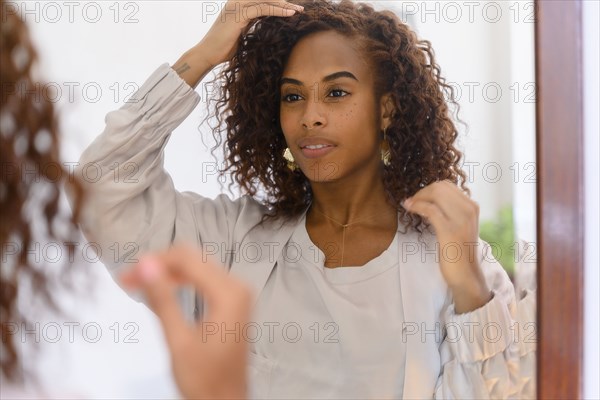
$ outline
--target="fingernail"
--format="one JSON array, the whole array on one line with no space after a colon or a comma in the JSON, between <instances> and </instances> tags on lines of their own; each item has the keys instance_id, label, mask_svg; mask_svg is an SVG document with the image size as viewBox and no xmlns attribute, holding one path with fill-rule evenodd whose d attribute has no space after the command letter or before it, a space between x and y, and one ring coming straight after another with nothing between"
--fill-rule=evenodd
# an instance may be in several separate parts
<instances>
[{"instance_id":1,"label":"fingernail","mask_svg":"<svg viewBox=\"0 0 600 400\"><path fill-rule=\"evenodd\" d=\"M145 257L140 260L139 269L139 274L142 281L146 283L150 283L156 280L160 276L161 270L160 266L155 258Z\"/></svg>"},{"instance_id":2,"label":"fingernail","mask_svg":"<svg viewBox=\"0 0 600 400\"><path fill-rule=\"evenodd\" d=\"M401 203L404 208L410 208L411 205L413 201L411 197L410 197L406 199Z\"/></svg>"}]
</instances>

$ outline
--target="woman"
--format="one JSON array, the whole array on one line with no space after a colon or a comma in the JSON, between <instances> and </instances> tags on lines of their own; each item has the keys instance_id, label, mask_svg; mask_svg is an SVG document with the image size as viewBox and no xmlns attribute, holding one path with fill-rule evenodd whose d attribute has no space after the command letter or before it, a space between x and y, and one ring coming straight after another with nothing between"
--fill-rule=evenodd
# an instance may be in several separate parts
<instances>
[{"instance_id":1,"label":"woman","mask_svg":"<svg viewBox=\"0 0 600 400\"><path fill-rule=\"evenodd\" d=\"M251 325L221 328L220 333L252 342L250 395L260 398L467 398L505 398L515 395L516 345L511 330L515 310L514 287L478 234L478 205L469 198L459 163L462 154L453 146L457 135L444 95L453 93L444 82L429 43L421 40L391 12L375 12L368 4L319 0L290 2L228 1L206 36L173 65L162 64L122 108L107 114L105 131L82 153L79 174L89 162L102 169L102 178L85 184L94 195L82 223L85 234L103 247L134 242L142 250L162 249L174 242L192 240L207 253L217 257L229 271L252 286L257 296ZM176 191L163 166L163 152L170 135L200 101L194 89L213 67L228 62L219 76L223 81L223 94L215 103L215 116L224 127L226 168L245 193L235 201L223 194L212 200L195 193ZM182 291L181 302L188 315L203 312L193 292ZM113 180L115 165L132 180ZM116 275L124 263L107 261Z\"/></svg>"},{"instance_id":2,"label":"woman","mask_svg":"<svg viewBox=\"0 0 600 400\"><path fill-rule=\"evenodd\" d=\"M68 393L42 393L34 374L38 353L32 353L35 359L23 359L23 346L35 345L34 341L20 342L22 329L30 328L40 316L57 309L58 292L67 289L74 290L75 274L65 256L53 262L36 261L36 245L66 243L63 254L74 254L74 244L77 237L76 224L84 195L77 180L70 182L71 196L74 211L72 215L59 208L59 197L67 172L62 170L58 153L60 138L53 104L41 92L32 73L37 60L37 53L32 44L27 27L17 14L8 12L6 1L0 0L0 49L0 75L2 86L2 96L0 104L0 156L2 168L0 186L0 319L2 339L0 371L0 398L13 398L59 396L65 398ZM245 322L249 315L250 292L235 277L228 277L222 269L205 261L199 250L179 245L161 253L147 254L142 261L124 273L122 283L132 290L141 290L160 319L171 354L174 378L184 398L244 398L246 394L246 342L202 340L201 329L187 325L179 311L173 288L186 283L207 294L207 300L213 304L207 319L224 323ZM39 304L33 310L30 304Z\"/></svg>"}]
</instances>

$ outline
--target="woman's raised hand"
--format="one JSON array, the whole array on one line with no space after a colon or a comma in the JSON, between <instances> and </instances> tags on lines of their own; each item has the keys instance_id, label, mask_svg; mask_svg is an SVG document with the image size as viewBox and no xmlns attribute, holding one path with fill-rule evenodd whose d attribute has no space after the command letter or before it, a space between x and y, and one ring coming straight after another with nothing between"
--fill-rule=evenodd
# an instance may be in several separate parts
<instances>
[{"instance_id":1,"label":"woman's raised hand","mask_svg":"<svg viewBox=\"0 0 600 400\"><path fill-rule=\"evenodd\" d=\"M204 38L200 42L207 51L207 56L212 65L217 65L228 60L235 54L239 37L243 28L245 28L251 19L263 16L273 16L286 17L294 15L295 13L303 10L303 7L291 3L284 0L265 1L249 0L228 0L223 6L219 15Z\"/></svg>"},{"instance_id":2,"label":"woman's raised hand","mask_svg":"<svg viewBox=\"0 0 600 400\"><path fill-rule=\"evenodd\" d=\"M304 8L283 0L266 1L246 0L229 1L222 3L222 8L216 20L202 40L192 48L183 54L172 67L190 87L195 88L202 79L216 66L231 59L236 52L239 39L242 31L253 18L264 16L272 16L289 17Z\"/></svg>"},{"instance_id":3,"label":"woman's raised hand","mask_svg":"<svg viewBox=\"0 0 600 400\"><path fill-rule=\"evenodd\" d=\"M207 260L200 250L189 246L175 246L166 252L144 255L135 267L122 274L120 280L127 289L141 289L145 295L151 308L159 317L170 353L173 374L181 395L188 399L223 399L246 398L246 378L247 344L238 334L232 335L234 331L241 331L249 318L253 295L249 288L225 271L224 267L220 267ZM203 319L194 324L187 322L183 315L175 295L175 290L178 286L191 284L202 295L207 307L207 312Z\"/></svg>"},{"instance_id":4,"label":"woman's raised hand","mask_svg":"<svg viewBox=\"0 0 600 400\"><path fill-rule=\"evenodd\" d=\"M440 247L438 253L441 272L446 282L453 292L456 313L462 313L471 311L487 303L491 299L491 294L484 277L479 261L478 241L479 237L479 205L472 200L455 184L449 181L439 181L431 184L421 189L412 197L404 201L403 206L409 212L418 214L428 220L433 226Z\"/></svg>"}]
</instances>

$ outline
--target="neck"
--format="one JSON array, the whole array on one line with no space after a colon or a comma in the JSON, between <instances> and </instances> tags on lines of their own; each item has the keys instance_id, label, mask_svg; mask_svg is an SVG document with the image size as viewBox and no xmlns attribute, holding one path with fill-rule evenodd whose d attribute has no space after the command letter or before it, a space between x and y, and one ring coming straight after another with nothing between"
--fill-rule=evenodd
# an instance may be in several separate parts
<instances>
[{"instance_id":1,"label":"neck","mask_svg":"<svg viewBox=\"0 0 600 400\"><path fill-rule=\"evenodd\" d=\"M328 220L322 213L341 224L351 224L356 221L366 219L365 222L378 223L385 221L390 222L390 217L398 212L387 200L380 169L375 173L362 176L364 177L349 176L344 179L328 182L313 182L311 186L313 193L313 201L308 214L310 219L328 224L335 225L334 221ZM313 209L320 211L315 213ZM391 222L396 223L393 218Z\"/></svg>"}]
</instances>

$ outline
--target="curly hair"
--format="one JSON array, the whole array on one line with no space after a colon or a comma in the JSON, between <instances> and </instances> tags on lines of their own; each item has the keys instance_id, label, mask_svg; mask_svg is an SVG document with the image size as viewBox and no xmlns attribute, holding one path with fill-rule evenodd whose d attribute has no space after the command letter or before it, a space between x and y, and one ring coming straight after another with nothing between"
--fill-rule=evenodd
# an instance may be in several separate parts
<instances>
[{"instance_id":1,"label":"curly hair","mask_svg":"<svg viewBox=\"0 0 600 400\"><path fill-rule=\"evenodd\" d=\"M0 0L0 17L2 24L0 31L0 80L2 90L0 104L0 144L1 166L0 197L0 256L2 260L0 272L0 316L2 343L1 373L10 381L19 381L25 377L21 375L19 356L15 346L15 327L30 323L28 317L18 310L17 301L20 286L30 282L33 292L52 309L58 309L51 293L51 282L46 270L35 265L27 254L37 235L52 239L62 239L69 251L73 251L72 239L77 231L77 222L83 193L78 180L69 181L69 189L74 191L74 209L71 215L59 212L59 201L60 189L68 173L60 164L58 154L59 149L57 120L53 105L44 95L39 83L35 83L32 77L32 67L36 66L37 54L31 42L27 27L17 14L7 12L6 0ZM63 273L62 282L67 282ZM37 211L43 216L36 216Z\"/></svg>"},{"instance_id":2,"label":"curly hair","mask_svg":"<svg viewBox=\"0 0 600 400\"><path fill-rule=\"evenodd\" d=\"M295 217L308 206L312 198L311 186L306 176L300 171L290 171L282 154L287 145L279 122L280 90L280 79L293 48L302 38L312 33L332 30L352 39L370 65L375 82L374 92L377 100L385 93L391 94L395 108L391 124L387 130L391 154L391 164L384 169L383 180L388 199L399 212L405 228L420 231L430 225L419 216L407 213L401 205L402 201L430 183L441 180L450 180L470 194L465 184L466 176L459 164L463 154L453 145L458 135L448 103L453 103L458 114L459 106L454 99L454 90L442 77L430 41L418 39L416 34L390 10L377 11L369 4L343 0L339 2L328 0L297 0L296 4L304 6L304 11L289 17L260 17L250 23L241 33L236 52L215 79L223 81L222 95L215 101L214 114L219 125L213 132L216 142L212 152L222 144L221 136L227 137L224 149L226 164L220 171L221 177L229 171L234 181L238 183L242 191L256 198L263 192L262 202L272 211L262 219ZM224 120L226 132L221 135Z\"/></svg>"}]
</instances>

